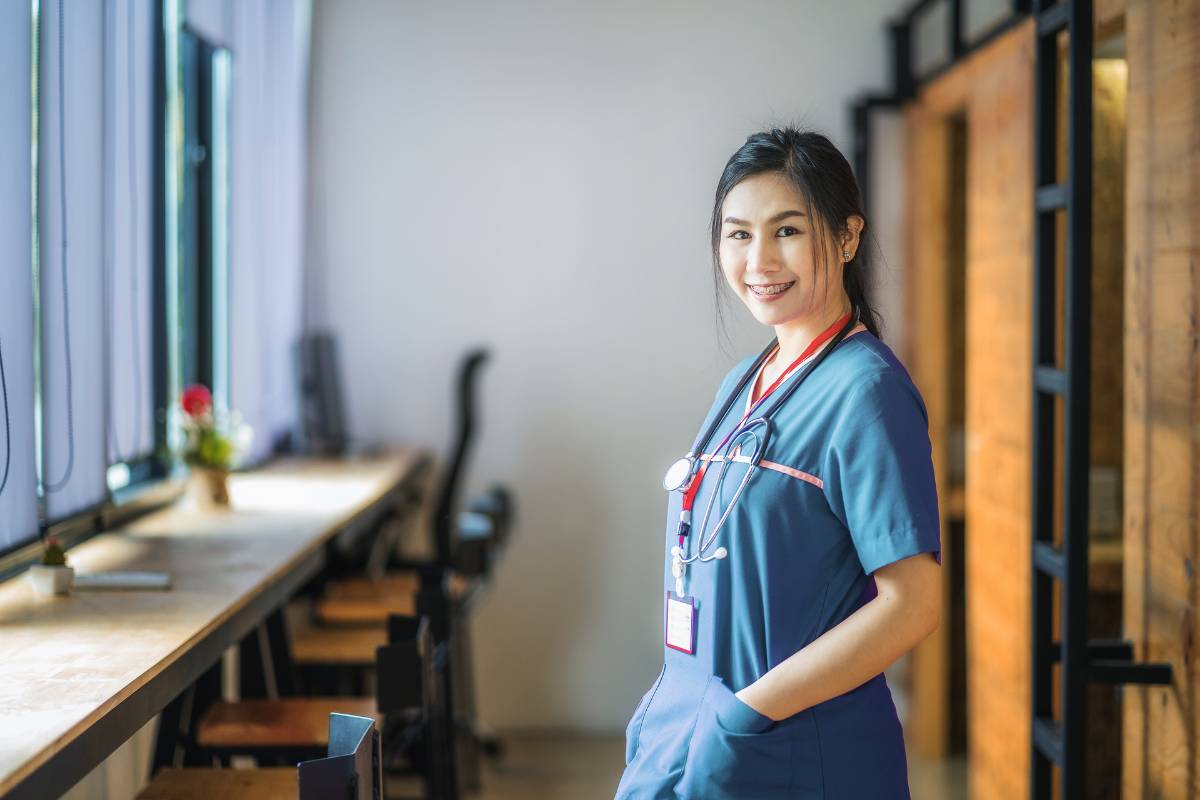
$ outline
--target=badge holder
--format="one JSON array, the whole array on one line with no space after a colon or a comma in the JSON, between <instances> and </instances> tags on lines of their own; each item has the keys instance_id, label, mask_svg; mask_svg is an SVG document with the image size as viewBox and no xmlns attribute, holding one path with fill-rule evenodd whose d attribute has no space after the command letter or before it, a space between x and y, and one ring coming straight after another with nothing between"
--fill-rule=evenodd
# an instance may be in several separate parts
<instances>
[{"instance_id":1,"label":"badge holder","mask_svg":"<svg viewBox=\"0 0 1200 800\"><path fill-rule=\"evenodd\" d=\"M668 589L665 634L665 646L690 655L695 654L696 608L694 596L680 596Z\"/></svg>"}]
</instances>

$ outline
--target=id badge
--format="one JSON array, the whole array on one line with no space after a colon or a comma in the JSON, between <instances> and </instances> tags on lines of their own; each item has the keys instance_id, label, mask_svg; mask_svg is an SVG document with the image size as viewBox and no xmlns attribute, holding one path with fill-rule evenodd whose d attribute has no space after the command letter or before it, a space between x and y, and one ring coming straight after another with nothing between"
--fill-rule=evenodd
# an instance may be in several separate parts
<instances>
[{"instance_id":1,"label":"id badge","mask_svg":"<svg viewBox=\"0 0 1200 800\"><path fill-rule=\"evenodd\" d=\"M665 644L669 647L688 654L695 654L696 607L694 598L689 596L680 597L671 591L667 591L667 599Z\"/></svg>"}]
</instances>

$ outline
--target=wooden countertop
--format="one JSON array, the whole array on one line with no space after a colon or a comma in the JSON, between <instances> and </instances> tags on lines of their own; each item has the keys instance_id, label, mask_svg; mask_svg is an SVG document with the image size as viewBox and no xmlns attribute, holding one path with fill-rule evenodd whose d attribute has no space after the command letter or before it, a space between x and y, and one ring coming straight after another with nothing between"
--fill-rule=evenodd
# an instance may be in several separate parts
<instances>
[{"instance_id":1,"label":"wooden countertop","mask_svg":"<svg viewBox=\"0 0 1200 800\"><path fill-rule=\"evenodd\" d=\"M321 568L325 541L415 478L428 461L420 451L394 451L378 458L345 460L287 459L258 472L234 475L230 481L231 509L226 511L201 510L187 499L146 516L117 531L102 533L67 552L77 572L117 569L168 570L174 587L168 591L91 591L60 597L36 597L24 572L0 584L0 796L55 796L65 791L158 712L221 654Z\"/></svg>"}]
</instances>

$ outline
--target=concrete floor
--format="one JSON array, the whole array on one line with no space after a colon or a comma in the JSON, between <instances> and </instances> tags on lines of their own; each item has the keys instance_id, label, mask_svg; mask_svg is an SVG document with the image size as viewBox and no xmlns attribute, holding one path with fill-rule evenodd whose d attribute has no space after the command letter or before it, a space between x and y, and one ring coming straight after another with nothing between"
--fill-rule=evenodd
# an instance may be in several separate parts
<instances>
[{"instance_id":1,"label":"concrete floor","mask_svg":"<svg viewBox=\"0 0 1200 800\"><path fill-rule=\"evenodd\" d=\"M476 800L612 800L624 768L624 734L592 735L555 731L510 731L499 736L505 748L504 757L494 762L483 760L482 792L464 796ZM967 800L967 762L964 755L941 761L923 761L912 756L912 747L909 743L909 789L913 800ZM911 711L906 693L908 660L903 657L886 671L899 718L908 734L907 720ZM420 786L402 788L389 782L389 797L421 797Z\"/></svg>"},{"instance_id":2,"label":"concrete floor","mask_svg":"<svg viewBox=\"0 0 1200 800\"><path fill-rule=\"evenodd\" d=\"M506 749L503 758L495 763L486 763L482 778L483 792L470 796L476 800L612 800L624 765L624 736L593 736L547 732L505 734L502 738ZM966 766L961 758L949 762L927 763L910 760L910 793L917 800L966 800ZM389 785L389 796L419 796L419 791Z\"/></svg>"}]
</instances>

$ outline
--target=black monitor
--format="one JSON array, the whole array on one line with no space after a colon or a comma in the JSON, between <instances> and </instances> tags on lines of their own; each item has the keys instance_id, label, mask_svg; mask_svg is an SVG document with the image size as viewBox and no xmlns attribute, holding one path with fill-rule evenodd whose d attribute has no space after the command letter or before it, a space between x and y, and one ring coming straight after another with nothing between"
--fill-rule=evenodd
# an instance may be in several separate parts
<instances>
[{"instance_id":1,"label":"black monitor","mask_svg":"<svg viewBox=\"0 0 1200 800\"><path fill-rule=\"evenodd\" d=\"M346 452L349 436L345 418L336 339L330 332L314 331L302 335L293 349L299 401L298 430L303 451L315 455L337 455Z\"/></svg>"}]
</instances>

